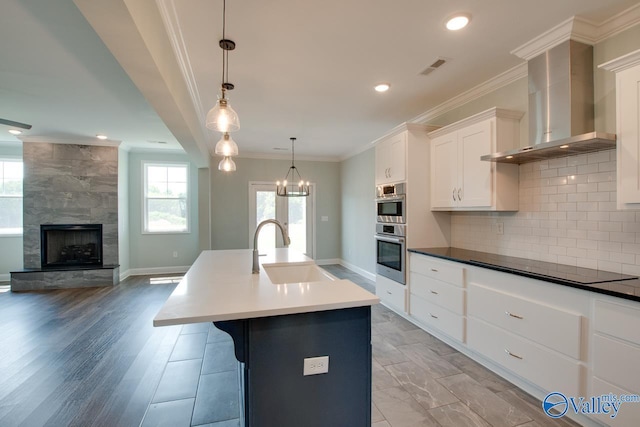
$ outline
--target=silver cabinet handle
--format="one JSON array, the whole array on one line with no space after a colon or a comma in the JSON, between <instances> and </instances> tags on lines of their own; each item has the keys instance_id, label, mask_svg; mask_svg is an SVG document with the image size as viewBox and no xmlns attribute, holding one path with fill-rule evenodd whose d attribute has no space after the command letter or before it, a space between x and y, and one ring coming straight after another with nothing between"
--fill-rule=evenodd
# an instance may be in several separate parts
<instances>
[{"instance_id":1,"label":"silver cabinet handle","mask_svg":"<svg viewBox=\"0 0 640 427\"><path fill-rule=\"evenodd\" d=\"M392 169L390 166L389 171L389 178L393 177L392 176Z\"/></svg>"},{"instance_id":2,"label":"silver cabinet handle","mask_svg":"<svg viewBox=\"0 0 640 427\"><path fill-rule=\"evenodd\" d=\"M440 293L436 292L438 291L430 290L431 293L435 295L437 295Z\"/></svg>"},{"instance_id":3,"label":"silver cabinet handle","mask_svg":"<svg viewBox=\"0 0 640 427\"><path fill-rule=\"evenodd\" d=\"M505 311L505 314L513 318L520 319L522 320L523 318L523 316L517 315L512 313L508 311Z\"/></svg>"},{"instance_id":4,"label":"silver cabinet handle","mask_svg":"<svg viewBox=\"0 0 640 427\"><path fill-rule=\"evenodd\" d=\"M430 316L435 319L438 319L438 316L434 315L430 313L429 314Z\"/></svg>"},{"instance_id":5,"label":"silver cabinet handle","mask_svg":"<svg viewBox=\"0 0 640 427\"><path fill-rule=\"evenodd\" d=\"M518 359L523 360L523 357L510 352L508 349L504 349L505 352L510 356Z\"/></svg>"},{"instance_id":6,"label":"silver cabinet handle","mask_svg":"<svg viewBox=\"0 0 640 427\"><path fill-rule=\"evenodd\" d=\"M386 290L387 294L392 295L392 292L388 291L387 292Z\"/></svg>"},{"instance_id":7,"label":"silver cabinet handle","mask_svg":"<svg viewBox=\"0 0 640 427\"><path fill-rule=\"evenodd\" d=\"M456 201L455 194L455 187L452 191L452 195L453 201Z\"/></svg>"},{"instance_id":8,"label":"silver cabinet handle","mask_svg":"<svg viewBox=\"0 0 640 427\"><path fill-rule=\"evenodd\" d=\"M459 202L460 200L461 202L461 198L460 191L461 193L461 188L459 188L457 192Z\"/></svg>"},{"instance_id":9,"label":"silver cabinet handle","mask_svg":"<svg viewBox=\"0 0 640 427\"><path fill-rule=\"evenodd\" d=\"M438 270L433 268L429 269L433 272L438 272Z\"/></svg>"}]
</instances>

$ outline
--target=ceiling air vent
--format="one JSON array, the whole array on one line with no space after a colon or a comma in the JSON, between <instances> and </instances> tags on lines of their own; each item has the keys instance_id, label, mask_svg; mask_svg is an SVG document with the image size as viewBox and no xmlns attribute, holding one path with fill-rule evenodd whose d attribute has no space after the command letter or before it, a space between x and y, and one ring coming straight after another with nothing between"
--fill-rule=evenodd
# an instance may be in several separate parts
<instances>
[{"instance_id":1,"label":"ceiling air vent","mask_svg":"<svg viewBox=\"0 0 640 427\"><path fill-rule=\"evenodd\" d=\"M439 58L419 74L426 75L427 75L434 71L438 68L443 65L447 62L447 59L443 58Z\"/></svg>"}]
</instances>

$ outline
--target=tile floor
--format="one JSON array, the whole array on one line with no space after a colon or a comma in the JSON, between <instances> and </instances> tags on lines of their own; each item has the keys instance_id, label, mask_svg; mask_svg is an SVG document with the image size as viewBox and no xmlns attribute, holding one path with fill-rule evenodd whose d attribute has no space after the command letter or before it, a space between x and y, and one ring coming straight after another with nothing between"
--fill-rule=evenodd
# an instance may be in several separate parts
<instances>
[{"instance_id":1,"label":"tile floor","mask_svg":"<svg viewBox=\"0 0 640 427\"><path fill-rule=\"evenodd\" d=\"M538 401L508 382L381 305L372 307L373 384L372 427L471 426L520 426L525 427L548 426L577 426L568 419L551 419L544 414ZM147 427L164 425L176 427L185 426L240 427L240 404L239 375L230 337L210 324L183 325L183 327L156 392L141 425ZM375 293L373 282L339 265L323 266L337 277L348 279Z\"/></svg>"}]
</instances>

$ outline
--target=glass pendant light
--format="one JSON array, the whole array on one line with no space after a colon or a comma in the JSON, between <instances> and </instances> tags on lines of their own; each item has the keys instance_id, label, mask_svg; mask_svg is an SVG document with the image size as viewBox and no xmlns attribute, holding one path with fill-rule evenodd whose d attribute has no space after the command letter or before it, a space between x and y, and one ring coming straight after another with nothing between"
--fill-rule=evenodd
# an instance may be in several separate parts
<instances>
[{"instance_id":1,"label":"glass pendant light","mask_svg":"<svg viewBox=\"0 0 640 427\"><path fill-rule=\"evenodd\" d=\"M231 172L236 171L236 165L232 158L228 156L226 156L219 162L218 166L218 170L225 172Z\"/></svg>"},{"instance_id":2,"label":"glass pendant light","mask_svg":"<svg viewBox=\"0 0 640 427\"><path fill-rule=\"evenodd\" d=\"M214 154L223 156L224 157L235 156L239 155L237 143L230 137L229 133L224 133L221 139L216 143Z\"/></svg>"},{"instance_id":3,"label":"glass pendant light","mask_svg":"<svg viewBox=\"0 0 640 427\"><path fill-rule=\"evenodd\" d=\"M223 51L221 95L218 99L215 106L207 113L205 124L207 128L213 130L221 132L233 132L239 130L240 126L238 115L233 108L229 105L228 98L226 98L226 90L234 90L234 85L228 82L228 52L235 49L236 45L234 41L225 38L226 26L226 0L223 0L223 33L222 38L219 42L219 45Z\"/></svg>"},{"instance_id":4,"label":"glass pendant light","mask_svg":"<svg viewBox=\"0 0 640 427\"><path fill-rule=\"evenodd\" d=\"M305 197L310 195L310 185L309 181L304 182L294 163L294 142L297 138L293 137L291 138L292 152L292 163L283 182L277 181L277 190L276 194L281 197Z\"/></svg>"}]
</instances>

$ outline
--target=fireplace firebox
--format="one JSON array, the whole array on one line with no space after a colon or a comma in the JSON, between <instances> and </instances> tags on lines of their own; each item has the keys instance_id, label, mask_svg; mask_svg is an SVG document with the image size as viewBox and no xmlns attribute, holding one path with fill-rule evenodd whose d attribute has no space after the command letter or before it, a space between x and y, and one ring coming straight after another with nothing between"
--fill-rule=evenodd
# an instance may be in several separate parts
<instances>
[{"instance_id":1,"label":"fireplace firebox","mask_svg":"<svg viewBox=\"0 0 640 427\"><path fill-rule=\"evenodd\" d=\"M41 267L45 269L102 266L102 224L62 224L50 225L41 225Z\"/></svg>"}]
</instances>

